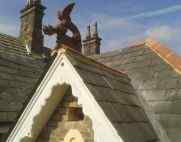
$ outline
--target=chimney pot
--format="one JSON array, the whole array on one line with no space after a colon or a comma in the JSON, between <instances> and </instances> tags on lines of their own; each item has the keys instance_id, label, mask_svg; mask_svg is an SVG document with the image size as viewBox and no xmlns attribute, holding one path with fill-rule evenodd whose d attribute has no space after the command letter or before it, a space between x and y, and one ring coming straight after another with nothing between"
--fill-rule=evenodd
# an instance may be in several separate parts
<instances>
[{"instance_id":1,"label":"chimney pot","mask_svg":"<svg viewBox=\"0 0 181 142\"><path fill-rule=\"evenodd\" d=\"M89 24L87 27L86 39L90 39L91 37L91 28Z\"/></svg>"},{"instance_id":2,"label":"chimney pot","mask_svg":"<svg viewBox=\"0 0 181 142\"><path fill-rule=\"evenodd\" d=\"M98 29L97 22L95 22L93 26L93 37L98 37Z\"/></svg>"}]
</instances>

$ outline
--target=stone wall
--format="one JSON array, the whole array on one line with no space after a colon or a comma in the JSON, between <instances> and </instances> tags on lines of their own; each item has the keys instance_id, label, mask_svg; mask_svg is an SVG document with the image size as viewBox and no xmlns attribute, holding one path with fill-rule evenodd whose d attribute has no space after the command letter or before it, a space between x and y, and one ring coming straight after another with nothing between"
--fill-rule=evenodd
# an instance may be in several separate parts
<instances>
[{"instance_id":1,"label":"stone wall","mask_svg":"<svg viewBox=\"0 0 181 142\"><path fill-rule=\"evenodd\" d=\"M78 142L76 141L83 142L93 142L94 140L93 141L94 136L93 135L93 131L91 121L88 117L83 115L82 109L80 105L77 104L77 99L71 95L69 95L70 93L66 95L62 101L62 102L57 108L49 121L42 131L37 140L37 142Z\"/></svg>"}]
</instances>

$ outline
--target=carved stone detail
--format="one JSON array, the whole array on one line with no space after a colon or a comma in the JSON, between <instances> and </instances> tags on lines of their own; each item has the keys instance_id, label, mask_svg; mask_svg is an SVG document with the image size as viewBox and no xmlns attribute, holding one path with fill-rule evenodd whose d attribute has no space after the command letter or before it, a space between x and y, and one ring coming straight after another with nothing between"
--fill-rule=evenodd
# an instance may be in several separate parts
<instances>
[{"instance_id":1,"label":"carved stone detail","mask_svg":"<svg viewBox=\"0 0 181 142\"><path fill-rule=\"evenodd\" d=\"M57 34L57 48L60 48L62 44L63 44L78 51L79 52L81 52L81 36L79 30L76 25L72 22L70 15L75 5L75 3L72 3L67 6L61 11L58 11L58 17L59 21L58 25L54 26L48 25L49 26L44 26L43 29L44 33L50 36L54 34ZM72 36L71 37L67 35L68 30L72 32Z\"/></svg>"}]
</instances>

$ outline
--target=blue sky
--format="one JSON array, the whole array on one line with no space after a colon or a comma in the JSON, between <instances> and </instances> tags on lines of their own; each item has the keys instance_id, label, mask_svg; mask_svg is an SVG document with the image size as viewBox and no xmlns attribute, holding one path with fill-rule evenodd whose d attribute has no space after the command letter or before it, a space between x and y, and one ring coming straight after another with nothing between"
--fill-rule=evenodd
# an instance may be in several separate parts
<instances>
[{"instance_id":1,"label":"blue sky","mask_svg":"<svg viewBox=\"0 0 181 142\"><path fill-rule=\"evenodd\" d=\"M44 24L54 24L57 22L56 17L56 13L60 8L65 6L68 3L73 1L76 2L76 7L74 10L72 15L73 19L80 29L83 37L84 37L87 24L92 24L96 21L98 21L99 27L99 31L102 38L102 51L104 52L124 47L136 41L141 40L147 37L152 37L158 40L167 45L180 55L181 53L181 1L179 0L126 0L62 0L43 0L43 4L47 7L46 14L44 18ZM19 12L25 4L27 0L0 0L0 32L1 32L17 36L19 32ZM47 46L51 47L55 45L54 37L51 38L47 37L45 39Z\"/></svg>"}]
</instances>

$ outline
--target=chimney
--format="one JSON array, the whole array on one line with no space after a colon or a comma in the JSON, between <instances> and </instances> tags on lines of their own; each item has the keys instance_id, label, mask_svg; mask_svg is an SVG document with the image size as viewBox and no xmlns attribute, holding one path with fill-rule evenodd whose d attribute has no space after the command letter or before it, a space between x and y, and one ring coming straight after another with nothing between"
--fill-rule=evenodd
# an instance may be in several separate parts
<instances>
[{"instance_id":1,"label":"chimney","mask_svg":"<svg viewBox=\"0 0 181 142\"><path fill-rule=\"evenodd\" d=\"M97 21L93 26L93 35L92 36L96 38L96 37L100 36L98 34L98 28Z\"/></svg>"},{"instance_id":2,"label":"chimney","mask_svg":"<svg viewBox=\"0 0 181 142\"><path fill-rule=\"evenodd\" d=\"M42 22L44 14L44 10L47 9L41 4L41 0L27 0L27 2L25 8L22 9L20 13L21 13L21 22L20 33L20 37L26 46L28 46L32 53L38 54L42 54L43 50L43 39L42 26Z\"/></svg>"},{"instance_id":3,"label":"chimney","mask_svg":"<svg viewBox=\"0 0 181 142\"><path fill-rule=\"evenodd\" d=\"M86 37L83 41L82 46L83 44L83 51L82 51L84 55L88 56L93 55L97 55L95 54L99 55L100 53L101 38L99 37L98 30L97 21L93 26L92 28L90 25L89 25L87 29L87 32Z\"/></svg>"},{"instance_id":4,"label":"chimney","mask_svg":"<svg viewBox=\"0 0 181 142\"><path fill-rule=\"evenodd\" d=\"M90 39L91 37L91 32L90 25L88 25L87 28L86 39Z\"/></svg>"}]
</instances>

